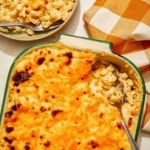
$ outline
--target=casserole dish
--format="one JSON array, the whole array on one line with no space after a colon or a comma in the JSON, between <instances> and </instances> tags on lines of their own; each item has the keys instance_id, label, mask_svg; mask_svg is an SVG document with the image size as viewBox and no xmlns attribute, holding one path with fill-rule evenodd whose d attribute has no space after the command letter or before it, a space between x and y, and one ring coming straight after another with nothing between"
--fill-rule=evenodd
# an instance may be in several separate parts
<instances>
[{"instance_id":1,"label":"casserole dish","mask_svg":"<svg viewBox=\"0 0 150 150\"><path fill-rule=\"evenodd\" d=\"M34 145L36 144L39 150L48 148L55 149L100 149L125 149L130 150L131 148L125 133L120 124L120 114L116 107L110 106L108 100L114 97L118 89L115 84L117 79L113 70L116 69L109 65L99 65L96 69L92 67L98 55L99 60L113 63L119 70L120 76L123 76L125 84L127 90L125 94L126 98L126 102L124 108L124 112L127 124L135 140L137 140L140 129L141 120L144 102L145 100L145 87L143 79L140 73L134 64L128 60L124 58L112 53L111 48L111 43L102 41L90 40L86 38L82 38L68 35L61 35L57 43L44 43L28 48L19 55L14 61L10 69L6 86L1 113L1 125L0 148L7 150L11 148L21 149L26 148L34 149ZM131 83L128 87L127 83ZM77 43L82 43L82 46Z\"/></svg>"}]
</instances>

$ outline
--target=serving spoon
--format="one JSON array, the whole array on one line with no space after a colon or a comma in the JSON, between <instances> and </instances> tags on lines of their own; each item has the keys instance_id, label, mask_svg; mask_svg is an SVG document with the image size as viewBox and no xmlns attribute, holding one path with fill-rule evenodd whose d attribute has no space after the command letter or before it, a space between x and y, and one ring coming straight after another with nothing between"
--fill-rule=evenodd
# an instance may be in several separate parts
<instances>
[{"instance_id":1,"label":"serving spoon","mask_svg":"<svg viewBox=\"0 0 150 150\"><path fill-rule=\"evenodd\" d=\"M122 111L122 107L124 103L125 94L124 91L124 84L123 80L119 77L119 70L118 66L113 63L110 62L105 60L106 61L102 61L99 59L98 58L92 66L92 70L96 70L99 66L101 64L109 64L113 66L114 66L116 75L117 76L116 85L117 83L116 87L118 85L119 88L120 86L122 93L122 97L120 101L114 101L116 102L109 100L109 104L115 107L117 107L118 111L119 110L121 117L121 121L122 127L123 127L125 131L127 136L132 148L132 150L139 150L139 149L130 132L128 128L124 119L123 113Z\"/></svg>"},{"instance_id":2,"label":"serving spoon","mask_svg":"<svg viewBox=\"0 0 150 150\"><path fill-rule=\"evenodd\" d=\"M125 131L127 136L132 148L132 150L139 150L138 146L137 145L130 132L128 128L124 119L122 108L122 107L124 103L125 94L124 93L124 84L122 80L121 79L120 83L118 81L118 85L119 84L121 84L122 92L122 99L118 102L112 102L110 99L110 104L113 106L117 107L121 115L121 123ZM118 69L116 67L115 65L117 78L119 78L119 76ZM113 63L112 65L114 65Z\"/></svg>"},{"instance_id":3,"label":"serving spoon","mask_svg":"<svg viewBox=\"0 0 150 150\"><path fill-rule=\"evenodd\" d=\"M0 22L0 27L5 27L20 26L26 28L28 28L36 32L48 31L53 30L59 27L64 21L62 20L60 20L54 23L50 26L47 28L43 28L42 24L37 25L31 24L27 24L19 22L9 22L3 23L5 22Z\"/></svg>"}]
</instances>

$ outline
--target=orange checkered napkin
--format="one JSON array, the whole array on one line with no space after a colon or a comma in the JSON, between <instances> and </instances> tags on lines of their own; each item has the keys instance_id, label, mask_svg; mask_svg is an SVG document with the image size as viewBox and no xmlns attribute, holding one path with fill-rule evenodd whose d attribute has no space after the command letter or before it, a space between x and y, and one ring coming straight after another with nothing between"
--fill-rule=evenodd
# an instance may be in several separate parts
<instances>
[{"instance_id":1,"label":"orange checkered napkin","mask_svg":"<svg viewBox=\"0 0 150 150\"><path fill-rule=\"evenodd\" d=\"M147 100L145 117L144 121L143 130L150 131L150 0L96 0L90 8L84 12L83 17L84 23L85 21L85 26L90 37L96 39L112 42L113 46L113 51L128 58L136 64L140 69L143 74L145 80L147 92Z\"/></svg>"}]
</instances>

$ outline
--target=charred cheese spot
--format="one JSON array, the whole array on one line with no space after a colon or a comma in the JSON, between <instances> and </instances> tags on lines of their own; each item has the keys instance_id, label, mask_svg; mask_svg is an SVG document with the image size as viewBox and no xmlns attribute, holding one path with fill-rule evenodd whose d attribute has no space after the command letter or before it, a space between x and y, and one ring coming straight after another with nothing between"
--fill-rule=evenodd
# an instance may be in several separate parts
<instances>
[{"instance_id":1,"label":"charred cheese spot","mask_svg":"<svg viewBox=\"0 0 150 150\"><path fill-rule=\"evenodd\" d=\"M121 123L117 123L117 125L118 129L122 129L122 127Z\"/></svg>"},{"instance_id":2,"label":"charred cheese spot","mask_svg":"<svg viewBox=\"0 0 150 150\"><path fill-rule=\"evenodd\" d=\"M43 107L42 108L41 106L40 111L43 112L47 111L47 108Z\"/></svg>"},{"instance_id":3,"label":"charred cheese spot","mask_svg":"<svg viewBox=\"0 0 150 150\"><path fill-rule=\"evenodd\" d=\"M71 52L67 52L63 55L66 56L71 59L73 58L73 54Z\"/></svg>"},{"instance_id":4,"label":"charred cheese spot","mask_svg":"<svg viewBox=\"0 0 150 150\"><path fill-rule=\"evenodd\" d=\"M4 139L8 144L12 144L13 140L14 139L9 139L8 137L4 137Z\"/></svg>"},{"instance_id":5,"label":"charred cheese spot","mask_svg":"<svg viewBox=\"0 0 150 150\"><path fill-rule=\"evenodd\" d=\"M99 145L97 141L91 140L88 144L90 145L92 149L98 148L99 146Z\"/></svg>"},{"instance_id":6,"label":"charred cheese spot","mask_svg":"<svg viewBox=\"0 0 150 150\"><path fill-rule=\"evenodd\" d=\"M51 114L54 118L55 117L59 114L63 112L64 111L57 109L59 110L53 110Z\"/></svg>"},{"instance_id":7,"label":"charred cheese spot","mask_svg":"<svg viewBox=\"0 0 150 150\"><path fill-rule=\"evenodd\" d=\"M14 129L14 127L6 127L6 131L7 133L11 133Z\"/></svg>"},{"instance_id":8,"label":"charred cheese spot","mask_svg":"<svg viewBox=\"0 0 150 150\"><path fill-rule=\"evenodd\" d=\"M17 109L17 105L14 105L10 108L14 111L18 110Z\"/></svg>"},{"instance_id":9,"label":"charred cheese spot","mask_svg":"<svg viewBox=\"0 0 150 150\"><path fill-rule=\"evenodd\" d=\"M30 146L29 145L25 145L24 150L30 150Z\"/></svg>"},{"instance_id":10,"label":"charred cheese spot","mask_svg":"<svg viewBox=\"0 0 150 150\"><path fill-rule=\"evenodd\" d=\"M17 89L16 92L19 93L20 93L20 89Z\"/></svg>"},{"instance_id":11,"label":"charred cheese spot","mask_svg":"<svg viewBox=\"0 0 150 150\"><path fill-rule=\"evenodd\" d=\"M66 62L65 63L66 65L70 65L72 60L73 55L72 54L71 52L68 52L63 55L66 56L68 58Z\"/></svg>"},{"instance_id":12,"label":"charred cheese spot","mask_svg":"<svg viewBox=\"0 0 150 150\"><path fill-rule=\"evenodd\" d=\"M129 127L132 126L133 122L133 118L131 116L128 121L128 125Z\"/></svg>"},{"instance_id":13,"label":"charred cheese spot","mask_svg":"<svg viewBox=\"0 0 150 150\"><path fill-rule=\"evenodd\" d=\"M8 118L9 118L13 115L13 111L9 111L5 113L5 117Z\"/></svg>"},{"instance_id":14,"label":"charred cheese spot","mask_svg":"<svg viewBox=\"0 0 150 150\"><path fill-rule=\"evenodd\" d=\"M102 118L103 118L104 114L102 113L100 113L99 117Z\"/></svg>"},{"instance_id":15,"label":"charred cheese spot","mask_svg":"<svg viewBox=\"0 0 150 150\"><path fill-rule=\"evenodd\" d=\"M11 149L9 150L15 150L15 147L13 146L8 147Z\"/></svg>"},{"instance_id":16,"label":"charred cheese spot","mask_svg":"<svg viewBox=\"0 0 150 150\"><path fill-rule=\"evenodd\" d=\"M38 59L37 62L38 65L42 65L42 63L46 60L44 59L46 58L42 57Z\"/></svg>"},{"instance_id":17,"label":"charred cheese spot","mask_svg":"<svg viewBox=\"0 0 150 150\"><path fill-rule=\"evenodd\" d=\"M49 141L48 141L44 143L45 148L46 147L50 147L51 142Z\"/></svg>"},{"instance_id":18,"label":"charred cheese spot","mask_svg":"<svg viewBox=\"0 0 150 150\"><path fill-rule=\"evenodd\" d=\"M20 71L21 72L16 72L12 79L14 81L14 85L17 86L21 83L27 81L28 81L31 76L28 72Z\"/></svg>"}]
</instances>

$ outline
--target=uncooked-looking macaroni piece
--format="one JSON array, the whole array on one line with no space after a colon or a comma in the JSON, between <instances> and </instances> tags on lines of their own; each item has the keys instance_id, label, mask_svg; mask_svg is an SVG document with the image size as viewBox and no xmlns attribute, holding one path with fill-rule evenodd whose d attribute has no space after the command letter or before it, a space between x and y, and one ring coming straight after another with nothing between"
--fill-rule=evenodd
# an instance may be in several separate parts
<instances>
[{"instance_id":1,"label":"uncooked-looking macaroni piece","mask_svg":"<svg viewBox=\"0 0 150 150\"><path fill-rule=\"evenodd\" d=\"M60 42L34 48L25 54L16 61L9 80L8 95L6 101L2 123L0 127L0 149L4 150L81 150L132 150L124 130L121 125L121 119L120 114L117 108L109 104L110 98L119 101L121 93L119 87L115 87L115 83L117 79L115 70L116 68L110 64L100 64L99 68L93 69L93 65L97 54L88 50L82 51L68 47ZM124 70L119 71L120 76L126 85L125 94L126 102L124 106L124 113L126 113L126 122L132 134L134 135L141 102L141 98L135 83Z\"/></svg>"},{"instance_id":2,"label":"uncooked-looking macaroni piece","mask_svg":"<svg viewBox=\"0 0 150 150\"><path fill-rule=\"evenodd\" d=\"M76 0L0 0L0 22L19 22L32 24L37 25L41 23L44 29L45 28L46 29L47 28L54 23L60 20L64 21L68 18L74 7L75 3ZM11 26L11 31L18 32L26 31L29 35L34 34L34 32L29 29L25 30L21 28L23 30L17 30L16 26L12 27Z\"/></svg>"}]
</instances>

